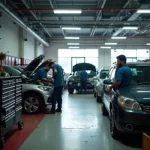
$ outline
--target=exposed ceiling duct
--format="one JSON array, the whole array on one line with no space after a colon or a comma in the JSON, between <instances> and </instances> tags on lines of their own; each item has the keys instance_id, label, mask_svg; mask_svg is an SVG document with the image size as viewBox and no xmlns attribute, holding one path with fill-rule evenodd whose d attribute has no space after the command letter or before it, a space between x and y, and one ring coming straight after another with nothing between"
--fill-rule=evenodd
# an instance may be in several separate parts
<instances>
[{"instance_id":1,"label":"exposed ceiling duct","mask_svg":"<svg viewBox=\"0 0 150 150\"><path fill-rule=\"evenodd\" d=\"M24 29L29 32L38 40L43 44L48 47L49 46L51 46L44 40L36 33L30 28L22 21L21 21L19 17L18 17L14 14L0 2L0 9L7 15L12 19L20 26Z\"/></svg>"}]
</instances>

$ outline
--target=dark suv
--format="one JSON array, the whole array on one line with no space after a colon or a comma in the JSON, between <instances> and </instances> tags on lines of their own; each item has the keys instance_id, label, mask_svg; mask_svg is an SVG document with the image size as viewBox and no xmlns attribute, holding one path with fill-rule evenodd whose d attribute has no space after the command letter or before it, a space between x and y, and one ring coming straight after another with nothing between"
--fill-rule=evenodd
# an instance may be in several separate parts
<instances>
[{"instance_id":1,"label":"dark suv","mask_svg":"<svg viewBox=\"0 0 150 150\"><path fill-rule=\"evenodd\" d=\"M135 133L150 132L150 62L139 62L135 63L128 63L127 65L131 68L132 72L132 79L128 87L126 87L118 89L113 89L110 97L107 93L109 88L113 82L114 81L117 68L116 66L110 69L109 75L108 79L104 81L104 93L102 107L102 113L105 117L105 115L109 115L110 119L110 128L112 137L117 138L120 133L128 132L133 133Z\"/></svg>"}]
</instances>

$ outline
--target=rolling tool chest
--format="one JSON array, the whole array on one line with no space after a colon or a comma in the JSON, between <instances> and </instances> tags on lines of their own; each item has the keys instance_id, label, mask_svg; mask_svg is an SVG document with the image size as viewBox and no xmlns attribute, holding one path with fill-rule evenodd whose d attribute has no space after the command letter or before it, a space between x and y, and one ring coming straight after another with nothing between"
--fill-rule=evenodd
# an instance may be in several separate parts
<instances>
[{"instance_id":1,"label":"rolling tool chest","mask_svg":"<svg viewBox=\"0 0 150 150\"><path fill-rule=\"evenodd\" d=\"M23 129L22 114L22 79L21 77L17 77L1 78L0 76L0 147L3 147L4 145L4 137L7 132L12 129L15 124L18 124L18 130L19 130Z\"/></svg>"}]
</instances>

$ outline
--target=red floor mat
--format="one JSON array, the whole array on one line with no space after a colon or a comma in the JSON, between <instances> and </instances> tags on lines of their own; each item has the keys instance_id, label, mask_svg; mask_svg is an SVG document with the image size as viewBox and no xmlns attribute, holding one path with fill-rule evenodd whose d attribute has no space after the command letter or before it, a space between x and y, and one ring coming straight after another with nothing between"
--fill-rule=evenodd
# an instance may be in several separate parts
<instances>
[{"instance_id":1,"label":"red floor mat","mask_svg":"<svg viewBox=\"0 0 150 150\"><path fill-rule=\"evenodd\" d=\"M41 114L39 115L23 115L24 129L20 131L17 130L17 126L15 126L13 130L9 132L6 136L5 143L5 148L4 146L3 150L18 150L23 143L32 132L38 125L43 118L44 118L45 114Z\"/></svg>"}]
</instances>

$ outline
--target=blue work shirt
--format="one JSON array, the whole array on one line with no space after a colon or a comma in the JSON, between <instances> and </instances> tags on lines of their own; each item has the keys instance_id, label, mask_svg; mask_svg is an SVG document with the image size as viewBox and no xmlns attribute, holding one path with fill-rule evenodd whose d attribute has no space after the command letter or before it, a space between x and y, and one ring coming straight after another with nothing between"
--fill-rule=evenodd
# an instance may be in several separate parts
<instances>
[{"instance_id":1,"label":"blue work shirt","mask_svg":"<svg viewBox=\"0 0 150 150\"><path fill-rule=\"evenodd\" d=\"M39 80L40 80L47 77L47 70L46 72L44 68L41 68L34 74L33 79L34 81Z\"/></svg>"},{"instance_id":2,"label":"blue work shirt","mask_svg":"<svg viewBox=\"0 0 150 150\"><path fill-rule=\"evenodd\" d=\"M55 87L59 87L64 86L64 78L63 69L60 65L56 64L55 64L53 68L53 70L57 70L56 76L54 78L54 85Z\"/></svg>"},{"instance_id":3,"label":"blue work shirt","mask_svg":"<svg viewBox=\"0 0 150 150\"><path fill-rule=\"evenodd\" d=\"M121 83L119 87L119 88L128 86L130 82L132 77L132 73L131 69L127 66L126 65L121 67L117 70L116 77L116 79L117 81L121 81Z\"/></svg>"},{"instance_id":4,"label":"blue work shirt","mask_svg":"<svg viewBox=\"0 0 150 150\"><path fill-rule=\"evenodd\" d=\"M83 81L87 81L88 75L86 71L82 71L80 75L80 80Z\"/></svg>"}]
</instances>

